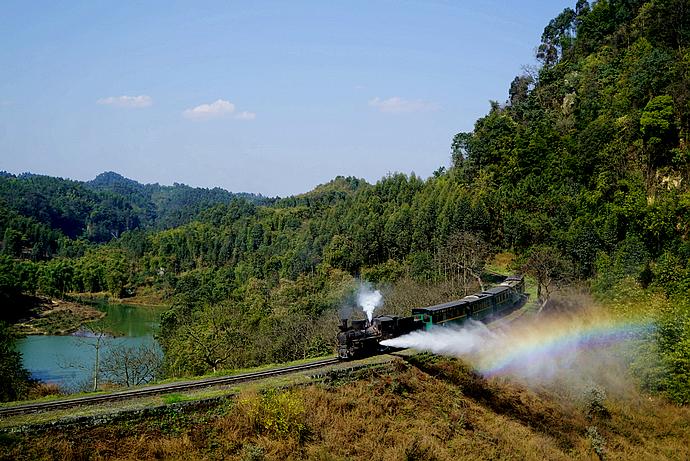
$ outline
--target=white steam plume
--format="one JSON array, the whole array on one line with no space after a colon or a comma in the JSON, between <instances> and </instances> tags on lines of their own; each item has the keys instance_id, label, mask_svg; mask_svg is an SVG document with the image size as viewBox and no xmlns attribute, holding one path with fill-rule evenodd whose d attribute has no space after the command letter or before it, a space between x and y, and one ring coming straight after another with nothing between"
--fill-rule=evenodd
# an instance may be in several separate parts
<instances>
[{"instance_id":1,"label":"white steam plume","mask_svg":"<svg viewBox=\"0 0 690 461\"><path fill-rule=\"evenodd\" d=\"M627 389L630 385L626 371L628 358L639 347L636 342L648 327L643 323L616 321L592 309L533 319L525 319L491 330L482 323L470 320L461 327L435 327L428 331L419 331L381 342L385 346L414 349L463 358L484 376L510 376L519 378L529 385L559 384L561 388L573 391L585 389L593 382L603 384L609 389Z\"/></svg>"},{"instance_id":2,"label":"white steam plume","mask_svg":"<svg viewBox=\"0 0 690 461\"><path fill-rule=\"evenodd\" d=\"M530 345L541 336L550 334L546 328L504 328L500 330L489 330L485 324L471 319L461 327L435 327L428 331L418 331L386 341L382 341L381 345L402 348L412 348L433 353L464 358L472 364L482 375L507 374L521 377L536 382L551 382L564 370L569 369L577 356L578 346L577 341L563 343L557 350L542 350L538 347L527 347L522 354L515 354L515 352L523 349L524 344Z\"/></svg>"},{"instance_id":3,"label":"white steam plume","mask_svg":"<svg viewBox=\"0 0 690 461\"><path fill-rule=\"evenodd\" d=\"M371 322L373 318L373 314L376 308L382 305L383 297L379 290L374 290L366 284L362 283L359 288L357 294L357 303L366 314L369 322Z\"/></svg>"},{"instance_id":4,"label":"white steam plume","mask_svg":"<svg viewBox=\"0 0 690 461\"><path fill-rule=\"evenodd\" d=\"M395 338L380 342L385 346L400 348L412 348L422 351L427 351L442 355L463 356L470 355L479 351L488 344L498 342L498 336L487 328L483 323L470 319L462 328L444 327L436 327L429 331L417 331Z\"/></svg>"}]
</instances>

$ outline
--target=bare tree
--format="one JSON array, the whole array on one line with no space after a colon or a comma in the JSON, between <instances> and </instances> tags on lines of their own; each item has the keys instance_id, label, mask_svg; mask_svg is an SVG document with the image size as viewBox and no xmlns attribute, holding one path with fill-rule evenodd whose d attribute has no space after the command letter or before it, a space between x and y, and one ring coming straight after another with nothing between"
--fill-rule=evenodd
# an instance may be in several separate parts
<instances>
[{"instance_id":1,"label":"bare tree","mask_svg":"<svg viewBox=\"0 0 690 461\"><path fill-rule=\"evenodd\" d=\"M463 231L451 235L448 240L445 246L438 251L436 257L437 264L443 273L445 278L461 282L465 294L467 294L470 279L475 279L483 291L484 285L481 276L482 271L486 264L487 259L491 256L492 252L491 246L480 237L474 234Z\"/></svg>"},{"instance_id":2,"label":"bare tree","mask_svg":"<svg viewBox=\"0 0 690 461\"><path fill-rule=\"evenodd\" d=\"M86 324L74 335L79 337L80 346L93 348L95 353L93 363L73 362L63 362L58 365L62 368L81 369L81 370L90 371L91 377L89 386L85 383L80 383L79 387L83 390L89 389L94 392L98 390L100 374L101 354L102 349L107 346L108 340L113 337L106 329L100 326Z\"/></svg>"},{"instance_id":3,"label":"bare tree","mask_svg":"<svg viewBox=\"0 0 690 461\"><path fill-rule=\"evenodd\" d=\"M153 344L144 344L137 346L131 346L124 344L118 344L108 350L101 364L101 372L105 379L115 384L128 387L148 383L159 377L161 374L163 357L161 351Z\"/></svg>"},{"instance_id":4,"label":"bare tree","mask_svg":"<svg viewBox=\"0 0 690 461\"><path fill-rule=\"evenodd\" d=\"M537 297L541 304L539 312L545 307L554 291L570 282L573 272L572 264L566 259L558 249L548 246L537 246L532 249L528 255L526 260L521 266L521 270L535 278L537 282Z\"/></svg>"},{"instance_id":5,"label":"bare tree","mask_svg":"<svg viewBox=\"0 0 690 461\"><path fill-rule=\"evenodd\" d=\"M463 297L467 292L466 288L450 279L433 282L423 282L404 276L396 281L395 284L388 286L382 288L385 303L381 311L389 314L407 316L412 308L423 306L429 306L445 302L451 299L457 299Z\"/></svg>"}]
</instances>

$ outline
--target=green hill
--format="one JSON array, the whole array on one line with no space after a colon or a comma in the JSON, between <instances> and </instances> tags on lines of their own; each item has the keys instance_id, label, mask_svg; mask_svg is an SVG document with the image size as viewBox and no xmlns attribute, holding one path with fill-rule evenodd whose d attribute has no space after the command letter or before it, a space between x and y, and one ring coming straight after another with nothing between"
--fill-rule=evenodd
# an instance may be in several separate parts
<instances>
[{"instance_id":1,"label":"green hill","mask_svg":"<svg viewBox=\"0 0 690 461\"><path fill-rule=\"evenodd\" d=\"M36 291L63 297L68 292L108 291L119 297L150 289L162 293L173 306L164 319L160 337L171 374L202 373L218 366L234 367L317 355L331 350L337 310L351 295L358 277L387 288L387 299L405 300L388 309L457 297L470 287L465 266L475 248L488 248L483 256L505 250L516 254L515 268L535 272L535 259L547 260L548 278L554 285L562 279L591 285L602 298L619 292L622 287L644 287L671 299L659 338L670 381L656 380L656 390L681 389L673 398L687 403L690 371L690 309L687 302L690 286L690 143L690 8L685 0L602 0L591 4L582 0L546 25L537 54L542 66L512 80L505 103L491 102L488 114L477 121L472 132L457 134L451 142L452 167L427 179L392 173L371 186L360 179L340 177L305 194L278 200L233 195L219 189L194 189L187 186L142 185L109 172L88 183L35 176L1 176L0 192L5 272L26 274L5 280L2 290ZM109 244L85 246L79 237Z\"/></svg>"}]
</instances>

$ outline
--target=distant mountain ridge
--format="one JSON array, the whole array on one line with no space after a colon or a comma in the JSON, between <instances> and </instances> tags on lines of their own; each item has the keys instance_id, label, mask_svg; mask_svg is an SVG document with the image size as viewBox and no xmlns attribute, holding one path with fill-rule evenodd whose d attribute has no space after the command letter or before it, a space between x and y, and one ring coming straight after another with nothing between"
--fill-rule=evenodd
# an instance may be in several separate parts
<instances>
[{"instance_id":1,"label":"distant mountain ridge","mask_svg":"<svg viewBox=\"0 0 690 461\"><path fill-rule=\"evenodd\" d=\"M175 227L194 220L200 212L219 204L228 204L235 200L245 200L255 204L268 203L269 199L260 195L248 193L233 193L217 187L212 189L198 188L176 183L171 186L155 184L143 184L111 171L100 174L90 181L79 181L29 173L15 175L5 172L0 172L0 233L4 233L19 216L73 238L82 237L94 242L104 242L120 235L127 230L142 229L163 229ZM56 242L43 242L49 256L51 247L57 246ZM38 237L24 234L24 239L40 241Z\"/></svg>"},{"instance_id":2,"label":"distant mountain ridge","mask_svg":"<svg viewBox=\"0 0 690 461\"><path fill-rule=\"evenodd\" d=\"M84 183L90 186L96 188L121 187L129 187L140 190L144 188L145 185L129 178L127 178L118 173L111 171L107 171L97 175L93 180L87 181Z\"/></svg>"}]
</instances>

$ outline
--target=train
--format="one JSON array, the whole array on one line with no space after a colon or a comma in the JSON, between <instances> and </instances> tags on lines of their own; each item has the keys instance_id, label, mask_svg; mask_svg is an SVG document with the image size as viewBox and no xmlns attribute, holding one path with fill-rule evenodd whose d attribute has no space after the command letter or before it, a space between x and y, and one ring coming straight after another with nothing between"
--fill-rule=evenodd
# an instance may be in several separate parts
<instances>
[{"instance_id":1,"label":"train","mask_svg":"<svg viewBox=\"0 0 690 461\"><path fill-rule=\"evenodd\" d=\"M338 357L342 360L358 359L389 350L380 342L419 330L428 330L435 326L444 326L454 324L461 324L469 319L482 321L503 316L521 304L525 298L525 283L523 275L508 276L503 282L496 286L483 291L466 296L460 299L432 306L412 309L410 316L383 315L375 317L370 321L342 319L337 337L337 345Z\"/></svg>"}]
</instances>

